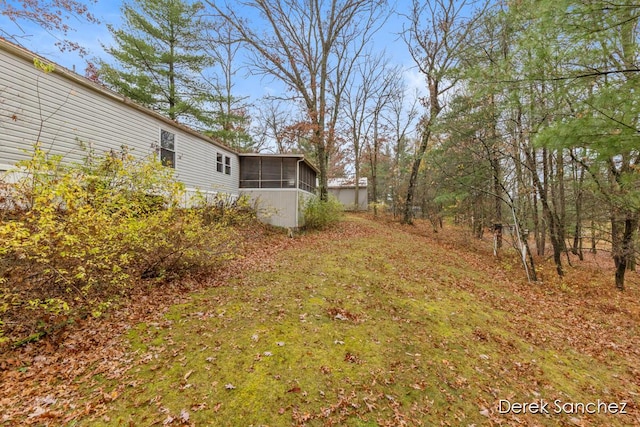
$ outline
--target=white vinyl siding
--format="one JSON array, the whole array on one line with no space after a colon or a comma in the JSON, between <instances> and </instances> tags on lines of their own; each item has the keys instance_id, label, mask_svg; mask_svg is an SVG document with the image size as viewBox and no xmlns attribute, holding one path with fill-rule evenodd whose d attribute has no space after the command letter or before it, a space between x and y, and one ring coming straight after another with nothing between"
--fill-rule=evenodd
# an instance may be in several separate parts
<instances>
[{"instance_id":1,"label":"white vinyl siding","mask_svg":"<svg viewBox=\"0 0 640 427\"><path fill-rule=\"evenodd\" d=\"M238 195L238 159L236 154L178 125L172 125L170 121L149 110L131 105L131 101L91 83L62 69L49 73L36 69L28 52L0 42L0 62L2 66L0 82L0 163L11 165L30 157L34 143L39 140L45 150L62 155L67 162L79 162L87 155L80 145L88 146L98 155L110 150L119 150L125 145L135 157L160 156L162 151L161 128L174 135L174 150L173 154L176 177L190 188L198 188L204 191L220 191ZM229 158L229 174L215 174L217 152Z\"/></svg>"}]
</instances>

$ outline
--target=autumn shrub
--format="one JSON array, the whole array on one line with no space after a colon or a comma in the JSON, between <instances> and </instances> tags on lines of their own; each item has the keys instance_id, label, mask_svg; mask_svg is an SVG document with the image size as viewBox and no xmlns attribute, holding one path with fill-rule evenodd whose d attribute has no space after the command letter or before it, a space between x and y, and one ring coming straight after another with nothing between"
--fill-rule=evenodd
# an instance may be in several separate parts
<instances>
[{"instance_id":1,"label":"autumn shrub","mask_svg":"<svg viewBox=\"0 0 640 427\"><path fill-rule=\"evenodd\" d=\"M56 316L77 310L97 315L113 295L125 294L130 287L141 279L164 280L213 269L222 261L232 256L234 239L230 228L222 223L206 219L202 209L184 209L180 204L184 197L184 186L172 178L173 169L164 167L155 159L136 159L126 150L97 157L90 153L84 163L68 166L63 165L60 157L49 156L37 145L32 158L20 164L13 184L3 187L4 203L0 235L0 318L30 313L30 317L47 314Z\"/></svg>"},{"instance_id":2,"label":"autumn shrub","mask_svg":"<svg viewBox=\"0 0 640 427\"><path fill-rule=\"evenodd\" d=\"M207 198L201 195L197 195L194 204L196 209L201 213L202 217L206 224L214 223L229 226L242 226L255 221L257 218L256 209L247 195L235 196L224 193L218 193L212 198Z\"/></svg>"},{"instance_id":3,"label":"autumn shrub","mask_svg":"<svg viewBox=\"0 0 640 427\"><path fill-rule=\"evenodd\" d=\"M343 212L343 208L340 202L333 196L331 194L326 201L316 196L309 198L306 202L304 208L304 229L324 229L337 222L342 218Z\"/></svg>"}]
</instances>

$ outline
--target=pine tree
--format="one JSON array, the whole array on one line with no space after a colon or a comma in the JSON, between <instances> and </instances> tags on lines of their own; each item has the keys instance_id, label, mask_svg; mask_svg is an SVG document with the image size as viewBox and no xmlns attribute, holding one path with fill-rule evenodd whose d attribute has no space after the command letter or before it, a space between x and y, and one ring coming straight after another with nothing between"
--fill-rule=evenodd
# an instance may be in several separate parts
<instances>
[{"instance_id":1,"label":"pine tree","mask_svg":"<svg viewBox=\"0 0 640 427\"><path fill-rule=\"evenodd\" d=\"M636 1L626 0L614 3L598 0L585 3L569 0L554 2L549 1L549 10L558 15L557 9L563 16L563 39L555 43L566 49L563 68L554 80L563 82L567 106L557 120L538 133L536 142L546 147L566 149L582 153L579 157L572 153L572 159L588 172L595 184L597 198L601 199L601 205L609 210L611 237L611 254L615 264L615 285L620 290L624 290L625 270L634 268L637 251L637 232L640 221L640 143L637 138L640 131L640 106L636 100L640 85L640 41L637 36L640 29L640 7Z\"/></svg>"},{"instance_id":2,"label":"pine tree","mask_svg":"<svg viewBox=\"0 0 640 427\"><path fill-rule=\"evenodd\" d=\"M213 61L203 50L207 24L202 15L202 3L191 3L186 0L134 0L122 6L124 21L122 28L109 27L116 45L104 48L113 58L113 64L102 61L100 65L100 78L111 88L143 105L156 110L170 118L198 128L210 128L214 119L206 112L206 102L211 101L207 85L201 77L204 70L213 65Z\"/></svg>"}]
</instances>

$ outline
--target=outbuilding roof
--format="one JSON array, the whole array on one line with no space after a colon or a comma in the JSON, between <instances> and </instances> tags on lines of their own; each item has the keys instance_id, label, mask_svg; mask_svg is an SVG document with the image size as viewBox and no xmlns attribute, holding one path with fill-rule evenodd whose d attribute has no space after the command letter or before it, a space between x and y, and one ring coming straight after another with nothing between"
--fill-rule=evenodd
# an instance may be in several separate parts
<instances>
[{"instance_id":1,"label":"outbuilding roof","mask_svg":"<svg viewBox=\"0 0 640 427\"><path fill-rule=\"evenodd\" d=\"M355 178L334 178L328 180L328 188L336 188L334 189L343 188L355 188L356 185ZM366 188L368 184L368 179L365 177L358 179L358 188Z\"/></svg>"}]
</instances>

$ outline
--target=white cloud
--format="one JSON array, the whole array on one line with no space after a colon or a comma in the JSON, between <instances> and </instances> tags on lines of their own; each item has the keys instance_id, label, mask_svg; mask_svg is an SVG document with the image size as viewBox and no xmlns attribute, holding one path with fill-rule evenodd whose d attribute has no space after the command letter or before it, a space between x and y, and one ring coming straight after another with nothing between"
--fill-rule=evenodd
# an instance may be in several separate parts
<instances>
[{"instance_id":1,"label":"white cloud","mask_svg":"<svg viewBox=\"0 0 640 427\"><path fill-rule=\"evenodd\" d=\"M426 83L424 75L420 72L416 66L412 66L405 69L403 73L403 77L406 84L408 94L413 94L417 91L420 96L426 95Z\"/></svg>"}]
</instances>

